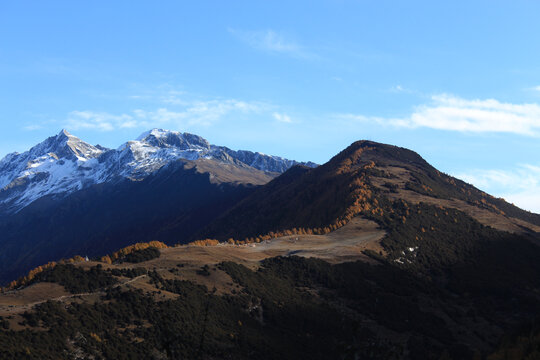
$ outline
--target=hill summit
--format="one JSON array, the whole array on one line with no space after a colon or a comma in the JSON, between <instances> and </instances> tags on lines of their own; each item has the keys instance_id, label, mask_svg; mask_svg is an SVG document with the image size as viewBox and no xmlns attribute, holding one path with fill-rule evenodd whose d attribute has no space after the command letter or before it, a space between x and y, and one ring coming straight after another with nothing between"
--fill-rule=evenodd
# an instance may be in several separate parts
<instances>
[{"instance_id":1,"label":"hill summit","mask_svg":"<svg viewBox=\"0 0 540 360\"><path fill-rule=\"evenodd\" d=\"M424 203L458 209L472 216L482 223L505 231L533 233L540 230L540 215L531 213L490 195L460 180L440 172L413 151L395 146L363 140L355 142L326 163L316 168L294 167L266 185L258 189L203 232L200 236L224 239L231 236L250 237L295 227L316 228L333 228L359 214L374 214L381 211L381 203L405 200L414 203ZM248 219L244 214L251 214Z\"/></svg>"}]
</instances>

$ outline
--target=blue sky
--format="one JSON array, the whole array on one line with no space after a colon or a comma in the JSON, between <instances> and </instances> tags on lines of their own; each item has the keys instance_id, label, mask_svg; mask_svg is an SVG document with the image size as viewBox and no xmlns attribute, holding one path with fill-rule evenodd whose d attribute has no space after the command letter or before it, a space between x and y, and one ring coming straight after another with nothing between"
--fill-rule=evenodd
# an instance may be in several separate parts
<instances>
[{"instance_id":1,"label":"blue sky","mask_svg":"<svg viewBox=\"0 0 540 360\"><path fill-rule=\"evenodd\" d=\"M501 196L527 209L540 212L540 21L540 1L404 1L205 1L189 2L167 1L90 1L46 1L4 2L0 9L0 158L10 152L23 150L64 128L88 142L115 147L152 127L197 133L215 144L322 163L357 139L369 139L414 149L440 170L462 178L495 195Z\"/></svg>"}]
</instances>

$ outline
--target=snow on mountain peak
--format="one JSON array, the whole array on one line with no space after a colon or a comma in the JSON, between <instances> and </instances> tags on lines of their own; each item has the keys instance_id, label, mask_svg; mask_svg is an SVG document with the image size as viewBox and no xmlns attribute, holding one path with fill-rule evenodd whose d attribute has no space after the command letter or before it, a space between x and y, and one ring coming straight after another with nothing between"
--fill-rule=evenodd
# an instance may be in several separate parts
<instances>
[{"instance_id":1,"label":"snow on mountain peak","mask_svg":"<svg viewBox=\"0 0 540 360\"><path fill-rule=\"evenodd\" d=\"M27 152L19 155L26 155L27 157L34 158L50 154L55 154L55 157L71 160L78 160L85 161L89 159L98 157L103 151L103 150L87 143L72 135L65 130L62 130L58 135L47 138L46 140L33 147Z\"/></svg>"},{"instance_id":2,"label":"snow on mountain peak","mask_svg":"<svg viewBox=\"0 0 540 360\"><path fill-rule=\"evenodd\" d=\"M0 160L0 213L18 211L30 203L46 195L63 196L91 185L121 179L141 180L168 164L179 159L194 160L201 158L206 158L228 163L242 164L259 170L280 173L298 162L248 151L234 151L227 148L213 145L198 135L165 130L156 128L143 133L135 140L127 142L115 150L90 145L63 129L58 135L50 137L22 154L13 153Z\"/></svg>"},{"instance_id":3,"label":"snow on mountain peak","mask_svg":"<svg viewBox=\"0 0 540 360\"><path fill-rule=\"evenodd\" d=\"M153 146L162 148L173 147L183 150L201 148L209 149L211 145L203 138L197 135L160 129L155 128L142 134L136 140Z\"/></svg>"},{"instance_id":4,"label":"snow on mountain peak","mask_svg":"<svg viewBox=\"0 0 540 360\"><path fill-rule=\"evenodd\" d=\"M181 133L176 131L166 130L158 128L154 128L152 129L144 132L135 140L140 141L144 141L150 138L153 138L162 139L172 135L173 136L180 136L183 134Z\"/></svg>"}]
</instances>

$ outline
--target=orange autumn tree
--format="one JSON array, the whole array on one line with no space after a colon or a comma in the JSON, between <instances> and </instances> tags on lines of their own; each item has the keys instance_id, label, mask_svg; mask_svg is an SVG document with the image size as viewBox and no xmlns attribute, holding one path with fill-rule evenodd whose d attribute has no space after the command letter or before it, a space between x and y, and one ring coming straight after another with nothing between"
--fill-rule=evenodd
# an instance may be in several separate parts
<instances>
[{"instance_id":1,"label":"orange autumn tree","mask_svg":"<svg viewBox=\"0 0 540 360\"><path fill-rule=\"evenodd\" d=\"M189 243L186 245L203 246L214 246L219 244L219 241L215 239L204 239L202 240L196 240Z\"/></svg>"},{"instance_id":2,"label":"orange autumn tree","mask_svg":"<svg viewBox=\"0 0 540 360\"><path fill-rule=\"evenodd\" d=\"M29 284L37 275L46 270L54 268L58 264L63 264L81 262L87 261L81 255L76 255L71 258L59 260L58 262L50 262L44 265L41 265L29 271L27 275L11 282L9 284L4 290L11 290ZM137 243L124 248L112 254L101 257L100 261L104 263L110 264L117 259L138 250L142 250L150 247L161 248L167 248L167 245L158 241L153 241L146 243Z\"/></svg>"},{"instance_id":3,"label":"orange autumn tree","mask_svg":"<svg viewBox=\"0 0 540 360\"><path fill-rule=\"evenodd\" d=\"M247 237L243 240L235 240L230 237L226 242L230 244L243 245L251 243L266 241L278 237L298 235L325 235L342 227L349 223L351 219L363 213L382 216L383 212L378 200L374 196L367 179L366 171L374 168L377 165L371 161L363 166L359 173L351 182L349 186L351 190L352 204L344 209L342 216L336 219L325 226L309 228L296 227L289 229L277 230L271 231L266 234L252 237ZM349 172L354 161L345 161L337 171L340 172ZM359 157L363 151L359 151L355 156Z\"/></svg>"},{"instance_id":4,"label":"orange autumn tree","mask_svg":"<svg viewBox=\"0 0 540 360\"><path fill-rule=\"evenodd\" d=\"M152 247L160 249L164 248L168 248L168 246L162 242L156 241L151 241L147 243L137 243L126 247L119 250L115 252L110 255L108 255L101 257L100 261L109 264L127 255L136 251L143 250Z\"/></svg>"}]
</instances>

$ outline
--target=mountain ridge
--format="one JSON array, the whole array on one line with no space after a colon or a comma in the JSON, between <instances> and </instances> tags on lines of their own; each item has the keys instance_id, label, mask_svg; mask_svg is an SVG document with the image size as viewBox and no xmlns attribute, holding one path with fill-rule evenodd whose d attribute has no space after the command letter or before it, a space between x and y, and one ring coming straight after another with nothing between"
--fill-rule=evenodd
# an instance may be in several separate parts
<instances>
[{"instance_id":1,"label":"mountain ridge","mask_svg":"<svg viewBox=\"0 0 540 360\"><path fill-rule=\"evenodd\" d=\"M63 197L94 184L119 181L120 179L141 180L168 164L178 159L193 160L201 158L213 159L225 163L232 163L271 173L281 173L290 167L300 163L294 160L243 150L236 151L220 146L213 145L198 135L160 129L153 129L143 133L136 140L128 141L115 150L89 144L63 130L58 135L50 137L23 153L10 153L0 160L0 213L15 213L39 198L48 195ZM317 165L308 161L302 164L312 167Z\"/></svg>"},{"instance_id":2,"label":"mountain ridge","mask_svg":"<svg viewBox=\"0 0 540 360\"><path fill-rule=\"evenodd\" d=\"M461 210L483 223L505 231L540 233L540 215L526 211L477 189L471 185L438 171L415 152L401 147L363 140L355 142L325 163L313 169L294 167L254 192L211 224L198 235L202 238L213 237L223 240L236 235L241 239L290 229L294 227L313 228L323 228L343 222L344 218L350 218L351 214L370 213L380 208L381 197L397 200L403 197L414 203L431 201L431 203ZM255 214L248 219L244 218L246 213Z\"/></svg>"},{"instance_id":3,"label":"mountain ridge","mask_svg":"<svg viewBox=\"0 0 540 360\"><path fill-rule=\"evenodd\" d=\"M404 199L413 204L424 203L462 210L483 224L505 231L534 234L540 231L540 215L529 213L438 171L412 150L366 140L353 143L326 163L315 168L302 165L294 165L280 175L255 169L241 161L204 158L170 161L139 181L119 177L117 181L90 185L77 190L65 197L57 197L53 194L43 196L16 214L2 217L0 223L0 245L4 246L3 272L11 266L10 275L0 280L5 281L41 263L84 252L93 256L128 245L130 240L140 242L155 240L185 243L201 239L213 238L225 241L230 238L243 241L301 228L317 233L325 233L342 226L354 216L360 215L372 217L381 212L383 202ZM175 146L174 151L208 149L208 142L197 136L179 138L175 133L153 130L142 135L155 145ZM56 247L56 252L43 257L32 247L38 244L61 244L71 244L67 248ZM60 144L67 143L68 134L62 133ZM117 156L117 152L102 151L104 155ZM137 220L135 226L129 226L130 217ZM208 198L208 194L216 195L215 202ZM94 217L94 221L87 222L87 217ZM204 206L196 205L203 199ZM41 230L35 231L36 223Z\"/></svg>"}]
</instances>

